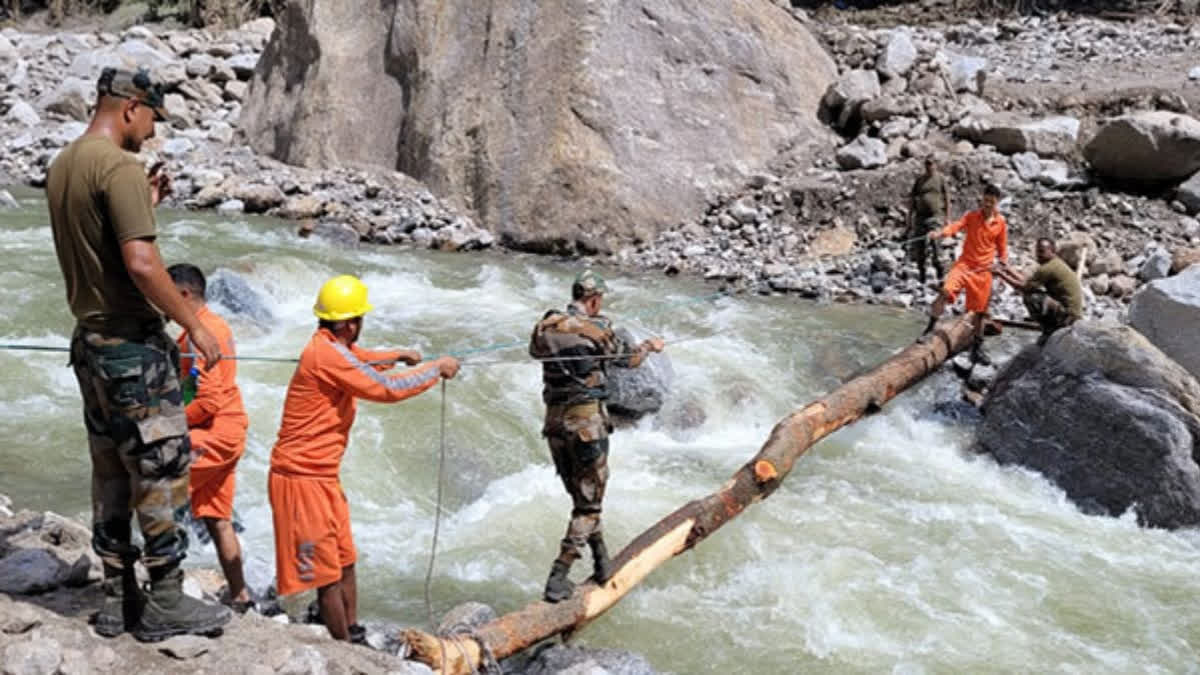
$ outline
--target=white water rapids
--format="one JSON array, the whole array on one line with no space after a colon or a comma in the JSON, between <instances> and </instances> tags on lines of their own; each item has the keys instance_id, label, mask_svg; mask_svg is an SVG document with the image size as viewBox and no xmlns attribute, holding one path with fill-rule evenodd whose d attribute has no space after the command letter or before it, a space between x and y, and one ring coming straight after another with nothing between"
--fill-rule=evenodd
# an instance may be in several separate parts
<instances>
[{"instance_id":1,"label":"white water rapids","mask_svg":"<svg viewBox=\"0 0 1200 675\"><path fill-rule=\"evenodd\" d=\"M957 395L945 376L938 376L809 451L777 493L653 574L618 605L574 638L583 644L624 648L643 654L661 671L679 673L1198 672L1200 540L1195 533L1138 529L1133 519L1084 516L1041 476L969 454L970 429L930 412L935 399ZM831 389L858 368L877 363L917 335L922 317L878 308L817 306L787 298L738 297L672 307L641 322L667 336L676 399L705 412L701 427L685 431L654 417L613 435L605 522L611 549L617 550L652 523L689 500L713 491L757 450L778 418ZM265 219L229 222L210 214L160 213L165 259L236 271L268 302L275 320L262 324L226 312L243 355L295 357L314 329L311 304L320 282L337 273L357 273L367 282L376 311L366 320L363 345L416 347L428 354L524 339L544 310L565 304L574 268L545 259L499 254L444 254L372 247L348 250L294 236L287 225ZM486 356L515 364L466 366L448 388L447 498L433 591L437 613L471 599L511 612L539 595L570 510L541 438L540 372L519 348ZM342 473L360 554L360 611L367 618L424 626L423 581L432 536L440 401L437 389L398 405L362 404ZM77 388L63 354L0 351L0 489L20 506L89 517L89 462ZM35 192L21 192L22 210L0 213L0 341L67 346L71 325L42 200ZM259 584L269 582L273 547L265 476L291 368L288 364L242 363L238 372L251 423L247 453L239 468L236 508L247 527L243 540ZM615 318L713 291L695 281L613 275L607 312ZM212 549L194 547L188 564L216 564ZM671 347L669 339L706 335L720 334ZM584 559L573 576L583 579L590 567Z\"/></svg>"}]
</instances>

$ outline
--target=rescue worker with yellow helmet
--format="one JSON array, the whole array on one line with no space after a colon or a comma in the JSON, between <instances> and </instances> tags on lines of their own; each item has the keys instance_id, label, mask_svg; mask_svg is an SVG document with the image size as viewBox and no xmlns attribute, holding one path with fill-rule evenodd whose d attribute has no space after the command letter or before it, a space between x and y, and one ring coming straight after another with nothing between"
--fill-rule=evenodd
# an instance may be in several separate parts
<instances>
[{"instance_id":1,"label":"rescue worker with yellow helmet","mask_svg":"<svg viewBox=\"0 0 1200 675\"><path fill-rule=\"evenodd\" d=\"M346 274L332 278L321 287L313 311L318 320L317 329L303 351L288 387L277 441L272 450L268 485L274 525L278 592L282 597L316 587L321 616L334 639L363 641L366 633L357 623L356 551L351 534L348 505L338 475L356 410L357 398L380 402L396 402L412 397L457 374L460 363L450 356L423 363L421 354L413 350L371 351L358 346L364 315L372 310L365 283ZM414 367L395 373L386 372L398 361Z\"/></svg>"},{"instance_id":2,"label":"rescue worker with yellow helmet","mask_svg":"<svg viewBox=\"0 0 1200 675\"><path fill-rule=\"evenodd\" d=\"M605 406L607 395L607 370L610 365L638 367L649 352L660 352L665 347L662 339L652 338L635 345L627 344L614 333L611 321L600 313L607 287L602 277L591 270L585 270L576 277L572 286L572 301L564 312L549 310L534 328L529 347L530 355L543 361L543 400L546 405L546 415L543 429L557 472L573 502L570 521L545 587L544 599L552 603L570 597L574 587L567 576L586 543L593 557L593 581L605 583L613 571L602 532L601 521L602 502L609 474L607 464L608 436L612 429Z\"/></svg>"}]
</instances>

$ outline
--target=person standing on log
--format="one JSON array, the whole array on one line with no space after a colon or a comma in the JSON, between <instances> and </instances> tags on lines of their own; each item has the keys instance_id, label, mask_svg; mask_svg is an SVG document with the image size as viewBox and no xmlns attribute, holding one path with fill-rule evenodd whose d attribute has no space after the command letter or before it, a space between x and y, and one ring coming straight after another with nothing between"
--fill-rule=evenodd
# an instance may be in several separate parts
<instances>
[{"instance_id":1,"label":"person standing on log","mask_svg":"<svg viewBox=\"0 0 1200 675\"><path fill-rule=\"evenodd\" d=\"M572 301L563 312L552 310L547 312L534 328L529 347L530 355L543 363L543 400L547 408L542 435L547 439L556 470L573 502L570 521L545 586L544 599L549 602L559 602L569 597L575 588L568 578L569 569L580 556L585 543L591 549L593 560L593 580L603 584L611 575L611 563L603 537L601 523L602 502L609 473L607 465L608 436L612 429L605 405L607 395L607 367L614 364L632 368L640 365L649 352L662 352L665 343L659 338L648 339L635 346L626 343L615 335L611 321L600 313L607 288L603 278L589 269L577 275L572 287Z\"/></svg>"},{"instance_id":2,"label":"person standing on log","mask_svg":"<svg viewBox=\"0 0 1200 675\"><path fill-rule=\"evenodd\" d=\"M947 303L954 303L959 293L966 290L965 309L972 314L975 336L971 356L975 363L990 365L991 361L982 348L984 324L991 295L993 265L997 257L1002 265L1007 265L1007 225L1005 217L997 211L1001 193L997 186L989 184L984 189L980 208L969 212L960 219L947 225L941 230L930 232L928 238L933 241L952 236L965 228L966 234L962 252L943 282L942 292L933 303L930 320L924 333L929 333L944 311Z\"/></svg>"},{"instance_id":3,"label":"person standing on log","mask_svg":"<svg viewBox=\"0 0 1200 675\"><path fill-rule=\"evenodd\" d=\"M365 285L356 277L344 275L332 278L321 287L313 311L318 320L317 329L304 349L288 386L278 437L271 453L268 486L274 529L278 594L283 597L316 587L321 619L334 639L365 642L365 629L357 624L356 550L351 532L348 503L338 477L359 398L385 403L402 401L430 389L442 378L451 379L458 373L459 361L449 356L424 363L416 350L369 351L358 345L365 314L372 310ZM393 374L384 374L398 361L415 367Z\"/></svg>"},{"instance_id":4,"label":"person standing on log","mask_svg":"<svg viewBox=\"0 0 1200 675\"><path fill-rule=\"evenodd\" d=\"M928 255L939 280L943 277L944 272L939 253L940 245L928 239L929 233L937 230L950 220L950 201L945 181L933 157L928 155L924 161L924 173L917 178L910 192L909 227L908 236L910 244L908 252L917 264L919 277L922 284L926 282L926 259Z\"/></svg>"},{"instance_id":5,"label":"person standing on log","mask_svg":"<svg viewBox=\"0 0 1200 675\"><path fill-rule=\"evenodd\" d=\"M95 632L111 638L129 629L138 640L153 641L184 633L211 634L231 619L230 610L184 595L181 565L188 546L187 531L174 520L175 511L186 503L191 450L177 369L179 357L176 345L164 332L164 313L190 333L196 349L210 366L221 359L219 343L179 293L165 269L156 242L154 208L169 191L169 179L155 168L148 174L134 155L155 133L155 123L165 118L163 91L143 69L135 72L105 68L98 81L96 108L86 132L63 149L49 166L45 187L55 248L64 279L69 307L76 320L69 357L81 390L92 467L93 547L103 561L103 605L95 617ZM149 592L144 595L137 587L132 566L140 558L149 573ZM132 544L131 517L135 511L143 533L144 552Z\"/></svg>"},{"instance_id":6,"label":"person standing on log","mask_svg":"<svg viewBox=\"0 0 1200 675\"><path fill-rule=\"evenodd\" d=\"M1025 304L1032 318L1042 326L1042 334L1036 343L1043 346L1052 333L1081 319L1083 315L1083 291L1078 277L1057 254L1055 242L1048 238L1039 238L1036 244L1035 253L1039 266L1030 277L1026 278L1006 265L998 266L997 273L1000 278L1023 294Z\"/></svg>"},{"instance_id":7,"label":"person standing on log","mask_svg":"<svg viewBox=\"0 0 1200 675\"><path fill-rule=\"evenodd\" d=\"M228 584L228 605L242 614L255 605L244 579L242 550L233 525L233 503L236 481L236 468L245 450L248 422L236 376L236 348L231 329L223 319L209 308L206 299L206 279L199 267L181 262L168 268L168 272L182 295L200 320L219 340L224 358L210 369L201 357L183 356L179 369L184 381L184 400L193 460L190 468L189 491L192 516L203 523L216 549L219 562ZM182 352L196 353L189 332L183 330L176 342Z\"/></svg>"}]
</instances>

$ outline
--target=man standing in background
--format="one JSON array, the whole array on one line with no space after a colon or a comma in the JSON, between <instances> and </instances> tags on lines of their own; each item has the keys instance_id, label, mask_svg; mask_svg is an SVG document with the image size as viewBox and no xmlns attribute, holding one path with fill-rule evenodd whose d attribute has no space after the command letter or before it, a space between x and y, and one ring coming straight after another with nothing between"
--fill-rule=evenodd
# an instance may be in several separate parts
<instances>
[{"instance_id":1,"label":"man standing in background","mask_svg":"<svg viewBox=\"0 0 1200 675\"><path fill-rule=\"evenodd\" d=\"M182 591L187 532L174 519L174 511L187 502L190 447L178 376L178 349L164 331L163 313L187 330L195 347L210 367L220 360L220 345L173 285L158 252L153 209L170 190L166 174L152 170L149 177L132 153L138 152L165 114L162 91L144 71L131 72L105 68L99 79L95 113L85 133L61 151L47 171L46 193L56 254L63 274L68 303L77 323L71 342L71 361L81 389L92 464L93 546L104 564L104 604L94 619L97 633L110 637L130 629L138 640L155 641L183 633L213 634L231 619L229 609L187 597ZM149 591L144 598L137 588L132 565L140 558L150 575ZM136 510L144 541L144 554L131 544L131 517Z\"/></svg>"},{"instance_id":2,"label":"man standing in background","mask_svg":"<svg viewBox=\"0 0 1200 675\"><path fill-rule=\"evenodd\" d=\"M928 253L939 281L944 275L939 253L940 245L928 238L929 233L939 230L950 220L950 200L943 176L939 170L933 156L927 156L924 161L924 173L917 178L910 191L909 228L909 252L917 264L919 279L923 285L926 281L926 258Z\"/></svg>"},{"instance_id":3,"label":"man standing in background","mask_svg":"<svg viewBox=\"0 0 1200 675\"><path fill-rule=\"evenodd\" d=\"M245 449L248 422L239 388L236 383L236 349L231 330L224 320L209 309L206 300L206 280L201 270L191 264L176 264L168 268L168 272L183 297L199 319L218 340L223 358L210 369L202 358L183 357L179 365L184 383L185 411L193 460L190 469L189 492L192 516L203 522L216 548L220 565L228 583L228 602L235 611L243 613L254 604L244 580L242 551L233 524L233 503L236 481L235 469ZM189 334L185 331L176 339L180 349L186 353L196 353ZM198 360L204 371L193 367ZM188 401L188 391L195 393Z\"/></svg>"}]
</instances>

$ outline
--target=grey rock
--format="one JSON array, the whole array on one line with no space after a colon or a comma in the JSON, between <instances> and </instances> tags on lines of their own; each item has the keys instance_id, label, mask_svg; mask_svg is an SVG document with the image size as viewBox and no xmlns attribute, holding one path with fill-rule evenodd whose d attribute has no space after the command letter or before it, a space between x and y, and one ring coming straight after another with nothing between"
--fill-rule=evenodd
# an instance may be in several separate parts
<instances>
[{"instance_id":1,"label":"grey rock","mask_svg":"<svg viewBox=\"0 0 1200 675\"><path fill-rule=\"evenodd\" d=\"M742 224L749 224L754 223L758 219L759 213L758 209L752 204L748 198L744 198L735 201L729 208L730 215Z\"/></svg>"},{"instance_id":2,"label":"grey rock","mask_svg":"<svg viewBox=\"0 0 1200 675\"><path fill-rule=\"evenodd\" d=\"M0 632L9 635L13 635L25 633L40 625L42 621L37 611L25 603L8 603L4 609L0 610Z\"/></svg>"},{"instance_id":3,"label":"grey rock","mask_svg":"<svg viewBox=\"0 0 1200 675\"><path fill-rule=\"evenodd\" d=\"M50 639L20 642L8 645L3 652L2 675L55 675L61 662L61 647L57 641Z\"/></svg>"},{"instance_id":4,"label":"grey rock","mask_svg":"<svg viewBox=\"0 0 1200 675\"><path fill-rule=\"evenodd\" d=\"M948 75L951 87L956 92L968 92L976 94L982 94L989 65L988 59L945 51L945 57L948 62Z\"/></svg>"},{"instance_id":5,"label":"grey rock","mask_svg":"<svg viewBox=\"0 0 1200 675\"><path fill-rule=\"evenodd\" d=\"M95 83L86 81L80 78L68 77L38 100L38 107L48 112L60 114L81 122L88 120L90 106L94 103L95 95Z\"/></svg>"},{"instance_id":6,"label":"grey rock","mask_svg":"<svg viewBox=\"0 0 1200 675\"><path fill-rule=\"evenodd\" d=\"M1093 293L1098 296L1103 296L1109 293L1111 282L1109 276L1106 274L1102 274L1089 280L1089 285Z\"/></svg>"},{"instance_id":7,"label":"grey rock","mask_svg":"<svg viewBox=\"0 0 1200 675\"><path fill-rule=\"evenodd\" d=\"M1197 172L1177 187L1175 193L1175 199L1182 203L1189 215L1195 215L1200 212L1200 172Z\"/></svg>"},{"instance_id":8,"label":"grey rock","mask_svg":"<svg viewBox=\"0 0 1200 675\"><path fill-rule=\"evenodd\" d=\"M691 244L684 248L681 253L686 258L695 258L703 256L706 252L707 249L702 244Z\"/></svg>"},{"instance_id":9,"label":"grey rock","mask_svg":"<svg viewBox=\"0 0 1200 675\"><path fill-rule=\"evenodd\" d=\"M221 87L207 80L194 79L181 84L179 88L179 92L189 99L211 106L220 106L224 100L223 91Z\"/></svg>"},{"instance_id":10,"label":"grey rock","mask_svg":"<svg viewBox=\"0 0 1200 675\"><path fill-rule=\"evenodd\" d=\"M918 55L910 33L907 29L898 28L891 31L887 42L876 60L876 69L884 78L895 78L907 74L914 64Z\"/></svg>"},{"instance_id":11,"label":"grey rock","mask_svg":"<svg viewBox=\"0 0 1200 675\"><path fill-rule=\"evenodd\" d=\"M1197 328L1200 324L1200 265L1192 265L1174 276L1157 280L1145 285L1134 295L1129 308L1129 323L1168 356L1185 368L1194 376L1200 378L1200 341L1197 337Z\"/></svg>"},{"instance_id":12,"label":"grey rock","mask_svg":"<svg viewBox=\"0 0 1200 675\"><path fill-rule=\"evenodd\" d=\"M243 213L245 210L245 206L244 202L238 199L226 199L226 200L217 205L217 212L223 215L230 215Z\"/></svg>"},{"instance_id":13,"label":"grey rock","mask_svg":"<svg viewBox=\"0 0 1200 675\"><path fill-rule=\"evenodd\" d=\"M288 198L279 209L278 215L283 218L295 220L302 220L320 217L325 211L325 202L321 199L312 195L297 195Z\"/></svg>"},{"instance_id":14,"label":"grey rock","mask_svg":"<svg viewBox=\"0 0 1200 675\"><path fill-rule=\"evenodd\" d=\"M179 660L189 660L208 653L215 643L209 638L192 635L180 635L169 639L157 646L158 651L166 655Z\"/></svg>"},{"instance_id":15,"label":"grey rock","mask_svg":"<svg viewBox=\"0 0 1200 675\"><path fill-rule=\"evenodd\" d=\"M284 202L285 196L279 188L273 185L266 185L254 183L239 183L230 190L231 198L244 201L246 213L261 213L280 205Z\"/></svg>"},{"instance_id":16,"label":"grey rock","mask_svg":"<svg viewBox=\"0 0 1200 675\"><path fill-rule=\"evenodd\" d=\"M7 209L16 209L21 206L9 191L0 189L0 210Z\"/></svg>"},{"instance_id":17,"label":"grey rock","mask_svg":"<svg viewBox=\"0 0 1200 675\"><path fill-rule=\"evenodd\" d=\"M5 117L9 120L13 121L22 126L29 127L36 127L41 123L41 119L36 110L28 103L19 99L9 109Z\"/></svg>"},{"instance_id":18,"label":"grey rock","mask_svg":"<svg viewBox=\"0 0 1200 675\"><path fill-rule=\"evenodd\" d=\"M163 145L161 151L164 156L173 159L179 159L191 153L195 148L194 143L186 138L180 137L168 139Z\"/></svg>"},{"instance_id":19,"label":"grey rock","mask_svg":"<svg viewBox=\"0 0 1200 675\"><path fill-rule=\"evenodd\" d=\"M969 139L976 143L990 145L1005 154L1031 152L1043 156L1066 156L1074 151L1080 125L1080 121L1072 117L1058 116L1034 120L1010 113L993 113L971 116L958 123L953 130L957 136Z\"/></svg>"},{"instance_id":20,"label":"grey rock","mask_svg":"<svg viewBox=\"0 0 1200 675\"><path fill-rule=\"evenodd\" d=\"M863 135L838 149L835 158L839 167L849 170L855 169L874 168L885 165L888 161L886 144L878 139Z\"/></svg>"},{"instance_id":21,"label":"grey rock","mask_svg":"<svg viewBox=\"0 0 1200 675\"><path fill-rule=\"evenodd\" d=\"M821 101L821 116L836 128L842 130L849 130L859 125L861 121L860 110L863 104L882 95L878 73L873 70L858 69L849 71L830 84Z\"/></svg>"},{"instance_id":22,"label":"grey rock","mask_svg":"<svg viewBox=\"0 0 1200 675\"><path fill-rule=\"evenodd\" d=\"M218 85L223 85L228 82L238 80L237 75L231 66L224 60L218 60L213 63L213 66L208 76L209 80Z\"/></svg>"},{"instance_id":23,"label":"grey rock","mask_svg":"<svg viewBox=\"0 0 1200 675\"><path fill-rule=\"evenodd\" d=\"M657 673L644 658L639 655L621 650L588 648L563 645L556 645L539 652L526 666L524 675L657 675Z\"/></svg>"},{"instance_id":24,"label":"grey rock","mask_svg":"<svg viewBox=\"0 0 1200 675\"><path fill-rule=\"evenodd\" d=\"M184 64L180 62L171 62L159 68L156 73L159 82L167 89L172 89L177 87L188 79L188 75Z\"/></svg>"},{"instance_id":25,"label":"grey rock","mask_svg":"<svg viewBox=\"0 0 1200 675\"><path fill-rule=\"evenodd\" d=\"M194 78L208 78L216 64L216 59L206 54L194 54L187 59L185 66L185 70L188 76Z\"/></svg>"},{"instance_id":26,"label":"grey rock","mask_svg":"<svg viewBox=\"0 0 1200 675\"><path fill-rule=\"evenodd\" d=\"M832 61L805 26L771 3L662 1L633 12L623 0L549 4L531 0L490 0L446 5L435 0L382 0L345 13L342 0L289 3L288 17L273 33L257 67L239 123L255 150L295 165L315 166L363 163L406 171L439 193L457 195L477 208L481 226L521 249L552 251L610 249L626 238L652 236L693 216L692 210L711 191L736 188L776 157L782 143L824 138L827 132L811 114L836 72ZM738 170L729 171L729 157L738 157ZM554 139L546 143L527 143L529 138Z\"/></svg>"},{"instance_id":27,"label":"grey rock","mask_svg":"<svg viewBox=\"0 0 1200 675\"><path fill-rule=\"evenodd\" d=\"M1011 156L1011 163L1018 176L1023 180L1027 182L1033 182L1042 174L1042 162L1036 153L1030 152L1019 152Z\"/></svg>"},{"instance_id":28,"label":"grey rock","mask_svg":"<svg viewBox=\"0 0 1200 675\"><path fill-rule=\"evenodd\" d=\"M435 235L434 231L426 227L416 227L410 234L410 236L416 246L426 248L432 247Z\"/></svg>"},{"instance_id":29,"label":"grey rock","mask_svg":"<svg viewBox=\"0 0 1200 675\"><path fill-rule=\"evenodd\" d=\"M233 56L225 61L226 64L239 80L249 80L253 75L259 58L256 54L246 53Z\"/></svg>"},{"instance_id":30,"label":"grey rock","mask_svg":"<svg viewBox=\"0 0 1200 675\"><path fill-rule=\"evenodd\" d=\"M1170 271L1172 260L1171 254L1166 250L1160 247L1156 247L1147 254L1146 259L1141 265L1138 271L1138 278L1145 282L1147 282L1166 277Z\"/></svg>"},{"instance_id":31,"label":"grey rock","mask_svg":"<svg viewBox=\"0 0 1200 675\"><path fill-rule=\"evenodd\" d=\"M1188 72L1188 79L1193 80L1200 80L1200 66L1192 67Z\"/></svg>"},{"instance_id":32,"label":"grey rock","mask_svg":"<svg viewBox=\"0 0 1200 675\"><path fill-rule=\"evenodd\" d=\"M1143 111L1119 117L1104 124L1084 149L1084 156L1096 172L1109 177L1150 183L1184 179L1200 170L1200 121L1186 115L1163 111Z\"/></svg>"},{"instance_id":33,"label":"grey rock","mask_svg":"<svg viewBox=\"0 0 1200 675\"><path fill-rule=\"evenodd\" d=\"M52 550L45 548L21 548L0 559L0 592L19 594L30 594L43 592L68 584L75 585L82 581L86 581L90 564L86 556L81 556L72 563L62 559Z\"/></svg>"},{"instance_id":34,"label":"grey rock","mask_svg":"<svg viewBox=\"0 0 1200 675\"><path fill-rule=\"evenodd\" d=\"M234 140L235 134L233 127L227 123L218 121L210 124L207 133L207 138L212 141L226 145L232 144Z\"/></svg>"},{"instance_id":35,"label":"grey rock","mask_svg":"<svg viewBox=\"0 0 1200 675\"><path fill-rule=\"evenodd\" d=\"M1130 297L1137 286L1136 280L1128 275L1119 274L1112 277L1109 290L1110 296L1117 298Z\"/></svg>"},{"instance_id":36,"label":"grey rock","mask_svg":"<svg viewBox=\"0 0 1200 675\"><path fill-rule=\"evenodd\" d=\"M197 38L190 34L182 32L172 32L166 36L166 41L168 45L175 54L180 57L188 57L200 47L200 42Z\"/></svg>"},{"instance_id":37,"label":"grey rock","mask_svg":"<svg viewBox=\"0 0 1200 675\"><path fill-rule=\"evenodd\" d=\"M1094 276L1103 274L1114 275L1124 272L1124 262L1119 253L1113 250L1108 251L1090 260L1088 264L1088 270L1089 274Z\"/></svg>"},{"instance_id":38,"label":"grey rock","mask_svg":"<svg viewBox=\"0 0 1200 675\"><path fill-rule=\"evenodd\" d=\"M865 122L885 121L893 118L911 116L919 113L919 105L914 97L906 96L885 95L863 102L858 112Z\"/></svg>"},{"instance_id":39,"label":"grey rock","mask_svg":"<svg viewBox=\"0 0 1200 675\"><path fill-rule=\"evenodd\" d=\"M1117 516L1132 508L1143 525L1172 528L1200 524L1200 469L1194 457L1200 450L1200 382L1131 328L1082 322L1054 334L1043 349L1031 345L1017 355L998 376L983 404L984 420L977 434L977 446L1004 464L1015 463L1040 472L1057 484L1083 511Z\"/></svg>"},{"instance_id":40,"label":"grey rock","mask_svg":"<svg viewBox=\"0 0 1200 675\"><path fill-rule=\"evenodd\" d=\"M249 84L238 80L229 80L224 87L224 96L229 100L241 102L245 100L249 90Z\"/></svg>"},{"instance_id":41,"label":"grey rock","mask_svg":"<svg viewBox=\"0 0 1200 675\"><path fill-rule=\"evenodd\" d=\"M195 126L195 120L186 99L182 95L175 93L165 94L164 103L167 113L167 120L173 126L177 128L189 128Z\"/></svg>"},{"instance_id":42,"label":"grey rock","mask_svg":"<svg viewBox=\"0 0 1200 675\"><path fill-rule=\"evenodd\" d=\"M15 46L7 38L0 34L0 63L9 63L15 61L19 58L19 53Z\"/></svg>"},{"instance_id":43,"label":"grey rock","mask_svg":"<svg viewBox=\"0 0 1200 675\"><path fill-rule=\"evenodd\" d=\"M318 649L312 646L306 645L293 649L288 659L284 665L276 670L277 675L326 675L328 667L327 659Z\"/></svg>"},{"instance_id":44,"label":"grey rock","mask_svg":"<svg viewBox=\"0 0 1200 675\"><path fill-rule=\"evenodd\" d=\"M228 268L218 268L208 277L207 292L208 301L224 308L231 314L247 318L263 325L270 325L274 320L274 314L268 302L242 277Z\"/></svg>"},{"instance_id":45,"label":"grey rock","mask_svg":"<svg viewBox=\"0 0 1200 675\"><path fill-rule=\"evenodd\" d=\"M636 419L659 410L670 393L674 376L674 371L669 357L661 352L647 355L638 368L609 367L609 394L608 405L611 413ZM618 329L618 336L632 344L637 342L626 329Z\"/></svg>"}]
</instances>

